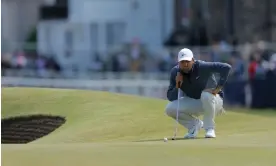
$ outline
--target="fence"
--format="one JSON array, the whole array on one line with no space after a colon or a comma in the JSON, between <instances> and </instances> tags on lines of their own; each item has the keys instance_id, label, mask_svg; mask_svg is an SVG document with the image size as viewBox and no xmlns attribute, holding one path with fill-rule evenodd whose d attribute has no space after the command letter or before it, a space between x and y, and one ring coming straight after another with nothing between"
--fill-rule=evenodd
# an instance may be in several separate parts
<instances>
[{"instance_id":1,"label":"fence","mask_svg":"<svg viewBox=\"0 0 276 166\"><path fill-rule=\"evenodd\" d=\"M254 108L272 108L276 109L276 71L269 71L268 73L267 71L266 78L264 79L255 79L250 81L250 85L252 90L252 103L251 107Z\"/></svg>"},{"instance_id":2,"label":"fence","mask_svg":"<svg viewBox=\"0 0 276 166\"><path fill-rule=\"evenodd\" d=\"M148 73L134 72L113 72L109 71L105 72L98 72L88 71L76 72L69 70L65 70L61 72L56 72L49 70L44 70L20 69L21 70L15 69L4 69L6 70L2 71L2 76L13 77L18 77L39 78L45 78L66 79L90 79L94 80L115 79L142 79L149 80L147 79L154 80L168 80L169 78L169 72L163 72L165 73L159 72L152 72Z\"/></svg>"},{"instance_id":3,"label":"fence","mask_svg":"<svg viewBox=\"0 0 276 166\"><path fill-rule=\"evenodd\" d=\"M68 79L53 79L43 78L41 79L37 78L15 77L2 77L2 86L11 87L34 87L57 88L76 89L95 90L106 91L119 93L123 93L143 96L166 99L166 92L168 85L169 81L156 80L134 79L110 79L100 80L102 79L94 80L90 80Z\"/></svg>"},{"instance_id":4,"label":"fence","mask_svg":"<svg viewBox=\"0 0 276 166\"><path fill-rule=\"evenodd\" d=\"M2 77L2 86L16 87L20 86L27 87L36 87L59 88L77 89L96 90L114 92L119 93L123 93L142 96L166 99L166 92L169 83L168 80L157 80L135 79L120 79L90 80L68 79L31 78L21 77ZM255 79L248 82L245 80L232 80L228 82L225 86L224 90L225 94L225 104L233 105L248 106L252 108L276 108L276 73L268 72L266 79Z\"/></svg>"}]
</instances>

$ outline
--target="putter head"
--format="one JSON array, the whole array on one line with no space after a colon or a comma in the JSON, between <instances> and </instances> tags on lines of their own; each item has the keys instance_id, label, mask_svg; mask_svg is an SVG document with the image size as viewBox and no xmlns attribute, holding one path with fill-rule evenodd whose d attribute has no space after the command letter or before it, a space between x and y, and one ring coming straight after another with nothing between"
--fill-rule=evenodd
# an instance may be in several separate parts
<instances>
[{"instance_id":1,"label":"putter head","mask_svg":"<svg viewBox=\"0 0 276 166\"><path fill-rule=\"evenodd\" d=\"M172 138L172 140L175 140L176 139L176 135L175 134Z\"/></svg>"}]
</instances>

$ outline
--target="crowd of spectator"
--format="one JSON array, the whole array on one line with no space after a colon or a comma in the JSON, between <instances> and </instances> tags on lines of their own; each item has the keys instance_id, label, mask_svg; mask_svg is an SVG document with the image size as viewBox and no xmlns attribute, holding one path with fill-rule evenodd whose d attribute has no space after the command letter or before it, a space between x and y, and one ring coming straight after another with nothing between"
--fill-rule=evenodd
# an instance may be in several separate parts
<instances>
[{"instance_id":1,"label":"crowd of spectator","mask_svg":"<svg viewBox=\"0 0 276 166\"><path fill-rule=\"evenodd\" d=\"M273 45L265 43L264 41L258 41L241 45L233 45L223 40L214 40L209 47L193 47L195 58L208 61L217 61L226 62L232 65L232 70L231 77L235 79L240 79L247 78L252 79L256 77L260 78L265 76L266 71L271 70L276 72L276 54ZM103 59L100 53L96 54L91 61L90 65L87 69L87 72L104 72L108 71L117 72L132 72L163 73L161 72L167 73L176 63L176 59L178 51L181 47L166 47L162 50L153 52L148 50L146 46L140 43L137 40L132 43L123 45L121 48L108 55L107 58ZM1 61L2 75L6 75L5 71L9 69L15 69L19 71L26 69L36 71L38 76L43 76L43 72L50 71L57 73L62 73L62 71L70 69L63 68L53 56L42 56L32 52L17 51L13 53L2 53Z\"/></svg>"},{"instance_id":2,"label":"crowd of spectator","mask_svg":"<svg viewBox=\"0 0 276 166\"><path fill-rule=\"evenodd\" d=\"M235 79L240 79L247 78L251 79L264 77L266 72L271 70L276 72L276 50L274 50L273 44L269 44L263 41L258 41L250 43L246 43L242 45L232 45L225 41L221 40L214 40L210 46L206 47L192 47L195 54L195 58L208 61L217 61L224 62L228 63L232 65L231 77ZM182 47L165 47L167 48L158 52L147 52L146 46L135 43L135 44L125 46L123 49L110 55L110 58L105 61L101 59L99 55L97 57L95 62L97 62L101 68L97 68L97 71L106 71L106 70L118 72L132 71L135 72L163 72L167 73L176 63L176 59L178 51ZM110 68L105 68L106 65Z\"/></svg>"},{"instance_id":3,"label":"crowd of spectator","mask_svg":"<svg viewBox=\"0 0 276 166\"><path fill-rule=\"evenodd\" d=\"M2 75L6 75L6 71L9 70L18 71L25 70L29 70L36 71L37 75L39 76L43 76L45 72L49 71L56 72L58 72L57 73L61 71L61 67L58 62L57 62L53 56L42 56L37 54L33 52L18 51L12 52L14 53L6 52L1 54L1 63Z\"/></svg>"}]
</instances>

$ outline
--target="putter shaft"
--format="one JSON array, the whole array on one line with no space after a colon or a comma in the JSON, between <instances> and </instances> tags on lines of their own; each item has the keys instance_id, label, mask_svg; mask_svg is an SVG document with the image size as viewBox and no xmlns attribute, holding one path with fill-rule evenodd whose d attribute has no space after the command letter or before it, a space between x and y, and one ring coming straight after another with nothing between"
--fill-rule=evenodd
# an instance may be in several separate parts
<instances>
[{"instance_id":1,"label":"putter shaft","mask_svg":"<svg viewBox=\"0 0 276 166\"><path fill-rule=\"evenodd\" d=\"M178 87L178 97L177 101L178 99L177 104L176 117L176 123L175 130L173 138L173 141L175 139L178 131L178 122L179 108L180 92L180 90Z\"/></svg>"}]
</instances>

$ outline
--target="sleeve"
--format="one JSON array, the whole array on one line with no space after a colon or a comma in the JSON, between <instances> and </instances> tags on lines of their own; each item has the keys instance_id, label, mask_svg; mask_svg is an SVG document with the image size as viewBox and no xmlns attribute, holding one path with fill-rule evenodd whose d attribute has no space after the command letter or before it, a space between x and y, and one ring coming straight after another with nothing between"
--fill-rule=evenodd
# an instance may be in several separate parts
<instances>
[{"instance_id":1,"label":"sleeve","mask_svg":"<svg viewBox=\"0 0 276 166\"><path fill-rule=\"evenodd\" d=\"M232 67L229 64L220 62L205 62L204 64L203 62L203 67L206 72L211 73L218 73L220 74L220 78L218 82L218 86L223 86L226 82L228 78L230 71Z\"/></svg>"},{"instance_id":2,"label":"sleeve","mask_svg":"<svg viewBox=\"0 0 276 166\"><path fill-rule=\"evenodd\" d=\"M169 86L167 92L167 98L170 102L171 101L177 100L178 96L178 89L176 88L176 84L175 77L176 79L177 69L175 68L173 68L170 73L170 81Z\"/></svg>"}]
</instances>

